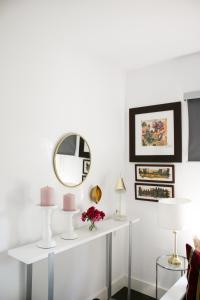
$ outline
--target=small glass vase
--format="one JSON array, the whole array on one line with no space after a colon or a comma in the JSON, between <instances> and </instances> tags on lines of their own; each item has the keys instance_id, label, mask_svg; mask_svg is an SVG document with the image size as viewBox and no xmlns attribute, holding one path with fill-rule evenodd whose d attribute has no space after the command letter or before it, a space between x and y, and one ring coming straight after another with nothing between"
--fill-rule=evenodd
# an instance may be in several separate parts
<instances>
[{"instance_id":1,"label":"small glass vase","mask_svg":"<svg viewBox=\"0 0 200 300\"><path fill-rule=\"evenodd\" d=\"M98 229L97 228L95 222L91 221L90 222L89 229L90 231Z\"/></svg>"}]
</instances>

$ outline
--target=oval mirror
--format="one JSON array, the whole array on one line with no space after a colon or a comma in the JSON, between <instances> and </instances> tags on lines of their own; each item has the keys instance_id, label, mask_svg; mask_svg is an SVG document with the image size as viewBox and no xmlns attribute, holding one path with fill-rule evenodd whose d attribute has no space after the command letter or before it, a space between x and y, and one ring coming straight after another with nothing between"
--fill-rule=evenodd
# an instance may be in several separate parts
<instances>
[{"instance_id":1,"label":"oval mirror","mask_svg":"<svg viewBox=\"0 0 200 300\"><path fill-rule=\"evenodd\" d=\"M83 137L77 134L72 133L64 136L58 143L55 150L53 159L54 169L56 175L59 181L64 185L68 187L74 187L80 185L84 181L88 174L90 169L91 158L90 149L87 143Z\"/></svg>"}]
</instances>

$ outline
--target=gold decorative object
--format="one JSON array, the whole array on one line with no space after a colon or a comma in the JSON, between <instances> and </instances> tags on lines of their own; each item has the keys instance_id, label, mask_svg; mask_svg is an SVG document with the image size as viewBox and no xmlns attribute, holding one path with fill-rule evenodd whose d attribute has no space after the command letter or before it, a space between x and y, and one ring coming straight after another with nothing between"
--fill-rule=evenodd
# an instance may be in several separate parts
<instances>
[{"instance_id":1,"label":"gold decorative object","mask_svg":"<svg viewBox=\"0 0 200 300\"><path fill-rule=\"evenodd\" d=\"M91 200L97 204L98 204L99 200L100 201L102 194L102 192L99 186L97 185L93 187L90 192L90 196Z\"/></svg>"}]
</instances>

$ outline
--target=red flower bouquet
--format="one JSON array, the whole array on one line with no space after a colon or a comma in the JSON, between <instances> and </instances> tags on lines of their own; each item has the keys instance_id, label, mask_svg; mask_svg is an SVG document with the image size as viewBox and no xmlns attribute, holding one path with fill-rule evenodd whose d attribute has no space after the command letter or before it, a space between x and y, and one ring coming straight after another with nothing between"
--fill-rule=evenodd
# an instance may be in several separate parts
<instances>
[{"instance_id":1,"label":"red flower bouquet","mask_svg":"<svg viewBox=\"0 0 200 300\"><path fill-rule=\"evenodd\" d=\"M98 221L103 220L104 216L105 218L105 213L102 211L100 211L93 206L91 207L85 212L83 212L81 218L84 223L86 220L91 222L91 226L90 224L89 229L90 230L92 231L96 226L95 227L95 222Z\"/></svg>"}]
</instances>

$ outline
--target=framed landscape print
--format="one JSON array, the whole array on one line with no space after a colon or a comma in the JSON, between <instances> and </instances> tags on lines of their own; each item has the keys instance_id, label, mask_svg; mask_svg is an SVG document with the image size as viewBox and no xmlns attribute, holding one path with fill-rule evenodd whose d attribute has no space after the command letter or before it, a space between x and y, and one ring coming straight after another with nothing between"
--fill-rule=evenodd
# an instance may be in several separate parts
<instances>
[{"instance_id":1,"label":"framed landscape print","mask_svg":"<svg viewBox=\"0 0 200 300\"><path fill-rule=\"evenodd\" d=\"M133 108L129 109L129 156L130 162L182 162L182 141L181 118L181 102L174 102L165 104Z\"/></svg>"},{"instance_id":2,"label":"framed landscape print","mask_svg":"<svg viewBox=\"0 0 200 300\"><path fill-rule=\"evenodd\" d=\"M159 202L157 201L161 198L173 198L174 196L174 186L172 185L167 185L151 184L139 183L135 183L135 199L138 200L152 201Z\"/></svg>"},{"instance_id":3,"label":"framed landscape print","mask_svg":"<svg viewBox=\"0 0 200 300\"><path fill-rule=\"evenodd\" d=\"M138 181L156 182L169 183L173 183L175 182L174 169L174 165L170 165L152 164L136 164L135 167L135 180Z\"/></svg>"}]
</instances>

